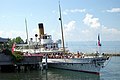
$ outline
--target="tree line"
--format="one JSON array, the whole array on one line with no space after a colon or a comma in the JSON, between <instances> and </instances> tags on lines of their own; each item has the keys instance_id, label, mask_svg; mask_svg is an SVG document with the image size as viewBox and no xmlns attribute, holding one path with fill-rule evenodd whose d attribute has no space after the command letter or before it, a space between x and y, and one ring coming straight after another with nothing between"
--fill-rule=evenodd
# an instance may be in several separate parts
<instances>
[{"instance_id":1,"label":"tree line","mask_svg":"<svg viewBox=\"0 0 120 80\"><path fill-rule=\"evenodd\" d=\"M14 43L19 44L24 43L23 39L19 36L18 37L11 39L9 39L8 43L9 47L13 47L12 46Z\"/></svg>"}]
</instances>

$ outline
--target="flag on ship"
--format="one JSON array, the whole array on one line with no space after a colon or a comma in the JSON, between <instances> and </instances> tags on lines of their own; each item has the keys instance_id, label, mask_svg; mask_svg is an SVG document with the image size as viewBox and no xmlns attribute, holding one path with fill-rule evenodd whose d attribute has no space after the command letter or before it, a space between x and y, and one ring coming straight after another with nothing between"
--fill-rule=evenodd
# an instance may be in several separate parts
<instances>
[{"instance_id":1,"label":"flag on ship","mask_svg":"<svg viewBox=\"0 0 120 80\"><path fill-rule=\"evenodd\" d=\"M101 46L100 39L100 35L98 33L98 46Z\"/></svg>"}]
</instances>

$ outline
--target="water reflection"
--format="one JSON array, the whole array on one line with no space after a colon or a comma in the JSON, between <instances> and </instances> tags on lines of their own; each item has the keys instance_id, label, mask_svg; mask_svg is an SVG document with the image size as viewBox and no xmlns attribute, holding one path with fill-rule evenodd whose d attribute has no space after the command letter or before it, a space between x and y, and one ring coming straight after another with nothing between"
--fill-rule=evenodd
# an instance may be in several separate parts
<instances>
[{"instance_id":1,"label":"water reflection","mask_svg":"<svg viewBox=\"0 0 120 80\"><path fill-rule=\"evenodd\" d=\"M98 75L86 73L78 72L64 70L54 69L48 69L50 70L46 71L45 70L41 72L42 71L37 70L39 71L31 71L16 73L0 73L0 80L100 80L100 76Z\"/></svg>"},{"instance_id":2,"label":"water reflection","mask_svg":"<svg viewBox=\"0 0 120 80\"><path fill-rule=\"evenodd\" d=\"M19 72L13 73L0 73L0 80L42 80L42 76L40 71L29 71L25 72L21 72L17 73Z\"/></svg>"},{"instance_id":3,"label":"water reflection","mask_svg":"<svg viewBox=\"0 0 120 80\"><path fill-rule=\"evenodd\" d=\"M86 73L80 72L70 71L64 70L54 69L50 69L47 73L48 80L100 80L100 76L99 75Z\"/></svg>"}]
</instances>

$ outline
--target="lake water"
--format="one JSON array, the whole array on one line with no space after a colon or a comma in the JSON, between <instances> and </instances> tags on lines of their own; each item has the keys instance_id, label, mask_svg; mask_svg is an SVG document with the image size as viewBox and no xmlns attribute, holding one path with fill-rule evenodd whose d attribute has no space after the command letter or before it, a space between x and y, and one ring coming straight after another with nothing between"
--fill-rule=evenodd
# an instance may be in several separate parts
<instances>
[{"instance_id":1,"label":"lake water","mask_svg":"<svg viewBox=\"0 0 120 80\"><path fill-rule=\"evenodd\" d=\"M45 70L43 71L38 70L34 71L21 72L17 73L19 72L11 73L4 73L0 72L0 80L120 80L120 57L112 57L105 63L105 67L101 69L100 75L98 75L87 73L71 71L56 69L48 69L46 72ZM71 42L67 43L67 45L70 49L71 51L75 52L79 50L85 52L93 52L95 49L96 51L96 44L93 43L95 42L89 42L85 43L83 42L79 43L81 42L77 42L71 43L73 42L69 43ZM104 42L104 46L102 43L102 49L103 53L104 51L108 53L109 52L115 53L119 53L120 51L120 42ZM93 51L91 51L92 49Z\"/></svg>"},{"instance_id":2,"label":"lake water","mask_svg":"<svg viewBox=\"0 0 120 80\"><path fill-rule=\"evenodd\" d=\"M98 50L97 42L95 41L83 41L77 42L79 41L75 42L67 42L66 45L71 52L77 52L78 51L88 53L93 53L97 51L95 50ZM102 46L100 47L100 51L106 53L111 53L115 54L116 53L120 53L120 41L105 41L101 42Z\"/></svg>"},{"instance_id":3,"label":"lake water","mask_svg":"<svg viewBox=\"0 0 120 80\"><path fill-rule=\"evenodd\" d=\"M100 75L93 74L80 72L70 71L66 70L54 69L51 68L46 71L47 70L42 71L38 70L34 71L21 72L17 73L19 72L11 73L0 73L0 80L120 80L120 57L113 57L109 59L111 60L106 62L106 66L105 67L101 69L101 71Z\"/></svg>"}]
</instances>

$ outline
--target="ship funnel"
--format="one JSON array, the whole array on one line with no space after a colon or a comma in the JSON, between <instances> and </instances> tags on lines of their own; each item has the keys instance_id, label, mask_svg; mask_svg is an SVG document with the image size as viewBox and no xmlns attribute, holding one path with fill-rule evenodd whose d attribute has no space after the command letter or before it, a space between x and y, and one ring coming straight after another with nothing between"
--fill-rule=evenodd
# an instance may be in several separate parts
<instances>
[{"instance_id":1,"label":"ship funnel","mask_svg":"<svg viewBox=\"0 0 120 80\"><path fill-rule=\"evenodd\" d=\"M44 30L43 23L40 23L38 24L39 28L39 35L41 39L41 35L44 35Z\"/></svg>"}]
</instances>

